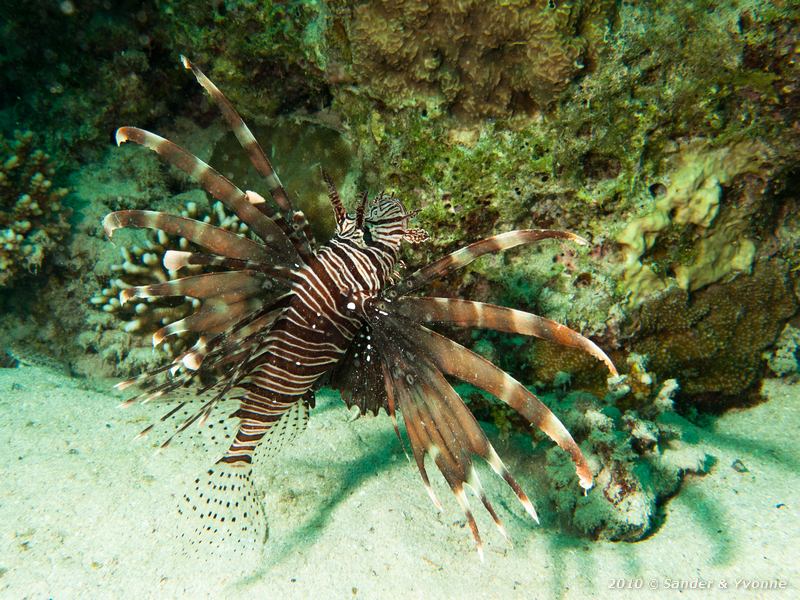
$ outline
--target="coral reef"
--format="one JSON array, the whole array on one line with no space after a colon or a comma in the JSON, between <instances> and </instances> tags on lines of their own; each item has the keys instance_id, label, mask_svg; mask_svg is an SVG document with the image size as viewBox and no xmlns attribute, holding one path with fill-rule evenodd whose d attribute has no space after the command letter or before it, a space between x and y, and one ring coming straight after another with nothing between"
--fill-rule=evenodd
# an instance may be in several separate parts
<instances>
[{"instance_id":1,"label":"coral reef","mask_svg":"<svg viewBox=\"0 0 800 600\"><path fill-rule=\"evenodd\" d=\"M112 138L113 129L122 122L133 120L143 124L169 113L168 96L163 93L165 85L177 85L179 72L154 27L155 13L149 3L88 0L84 2L27 2L17 6L1 23L0 45L0 130L5 122L24 123L27 128L43 133L44 150L61 163L73 165L78 161L97 158Z\"/></svg>"},{"instance_id":2,"label":"coral reef","mask_svg":"<svg viewBox=\"0 0 800 600\"><path fill-rule=\"evenodd\" d=\"M323 52L324 2L300 0L257 2L246 0L229 0L207 4L199 4L190 0L172 0L158 4L158 26L155 30L176 57L179 52L188 54L220 88L250 122L258 122L282 112L297 111L304 107L317 111L324 104L328 94L323 68L326 59Z\"/></svg>"},{"instance_id":3,"label":"coral reef","mask_svg":"<svg viewBox=\"0 0 800 600\"><path fill-rule=\"evenodd\" d=\"M558 414L565 415L564 423L581 442L581 447L593 469L596 484L585 496L575 491L570 478L568 461L557 448L550 448L546 454L548 485L548 495L559 514L566 515L572 527L582 534L601 539L636 541L651 533L660 523L659 506L677 492L685 475L689 473L703 474L711 467L712 460L698 443L695 427L674 411L672 398L679 388L676 380L666 380L656 389L653 377L644 369L640 357L631 357L631 375L614 382L616 391L607 395L604 401L584 392L571 392L555 402ZM637 409L620 410L620 400L631 394L638 394ZM650 394L643 394L643 389L651 389Z\"/></svg>"},{"instance_id":4,"label":"coral reef","mask_svg":"<svg viewBox=\"0 0 800 600\"><path fill-rule=\"evenodd\" d=\"M391 108L411 107L424 109L430 114L450 112L466 118L495 117L518 111L529 111L549 105L574 77L580 73L588 59L586 33L595 34L604 28L613 11L614 2L598 1L553 3L548 1L488 3L479 0L422 3L415 0L370 2L355 4L338 0L330 2L334 22L328 37L346 62L343 66L347 74L365 93Z\"/></svg>"},{"instance_id":5,"label":"coral reef","mask_svg":"<svg viewBox=\"0 0 800 600\"><path fill-rule=\"evenodd\" d=\"M785 3L739 5L696 3L624 3L618 7L614 29L574 86L550 109L532 117L519 109L502 120L468 123L442 111L401 110L389 100L376 103L370 86L334 88L334 109L343 115L365 166L365 181L389 183L399 195L424 208L420 216L433 239L410 264L492 233L515 227L569 228L592 240L590 253L552 247L515 251L501 258L485 258L432 291L446 296L468 293L473 297L521 306L597 336L606 348L649 354L652 369L662 377L680 377L682 398L710 404L718 394L720 407L749 402L763 367L762 355L796 308L789 282L798 263L796 205L798 101L796 48L788 41L800 31L799 15ZM747 316L737 320L726 306L718 318L707 317L702 345L688 326L665 327L656 334L642 328L639 307L648 303L652 314L668 309L662 296L675 297L686 289L685 302L715 285L719 305L747 305ZM521 353L515 342L489 336L497 356L530 357L514 371L525 373L528 381L552 382L563 354L540 343ZM746 294L758 261L777 256L771 280L777 283L777 307L753 302ZM690 348L714 349L703 370L654 350L659 334L675 355L686 357ZM568 371L595 392L602 383L581 374L590 364L577 356ZM672 323L677 316L665 312L664 323ZM776 327L756 325L777 318ZM342 36L353 30L346 20ZM721 348L736 339L735 348Z\"/></svg>"},{"instance_id":6,"label":"coral reef","mask_svg":"<svg viewBox=\"0 0 800 600\"><path fill-rule=\"evenodd\" d=\"M7 286L18 274L39 271L48 252L70 231L66 218L67 211L62 205L62 201L69 191L65 188L54 187L52 180L56 170L43 150L34 149L34 137L32 132L21 132L17 131L13 141L0 137L0 287Z\"/></svg>"},{"instance_id":7,"label":"coral reef","mask_svg":"<svg viewBox=\"0 0 800 600\"><path fill-rule=\"evenodd\" d=\"M319 109L327 95L327 84L317 66L315 27L320 27L321 3L302 0L263 3L232 0L203 4L181 0L154 2L88 0L81 2L27 2L19 6L0 23L0 132L7 123L22 123L37 132L47 131L45 151L67 165L99 159L118 126L133 123L147 128L163 118L173 119L187 108L186 97L196 100L191 109L209 108L200 92L178 63L180 53L190 53L247 116L263 119L306 105Z\"/></svg>"}]
</instances>

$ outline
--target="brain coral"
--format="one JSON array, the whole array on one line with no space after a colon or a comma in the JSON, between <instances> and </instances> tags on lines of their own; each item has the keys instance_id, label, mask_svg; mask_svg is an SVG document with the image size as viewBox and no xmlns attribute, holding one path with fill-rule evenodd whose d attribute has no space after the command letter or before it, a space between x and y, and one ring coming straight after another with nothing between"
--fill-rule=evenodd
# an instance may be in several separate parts
<instances>
[{"instance_id":1,"label":"brain coral","mask_svg":"<svg viewBox=\"0 0 800 600\"><path fill-rule=\"evenodd\" d=\"M546 0L491 2L468 0L433 2L379 0L352 7L350 2L332 2L334 46L342 47L343 63L350 63L350 75L372 96L390 107L425 106L434 110L441 106L450 108L456 113L467 117L501 116L546 105L582 70L588 44L580 34L591 30L592 24L604 21L613 2L550 2Z\"/></svg>"},{"instance_id":2,"label":"brain coral","mask_svg":"<svg viewBox=\"0 0 800 600\"><path fill-rule=\"evenodd\" d=\"M53 187L51 179L55 173L47 155L33 147L33 132L16 132L13 142L0 137L0 287L6 286L19 272L36 272L41 265L47 252L65 235L69 227L64 218L61 201L67 193L66 189Z\"/></svg>"}]
</instances>

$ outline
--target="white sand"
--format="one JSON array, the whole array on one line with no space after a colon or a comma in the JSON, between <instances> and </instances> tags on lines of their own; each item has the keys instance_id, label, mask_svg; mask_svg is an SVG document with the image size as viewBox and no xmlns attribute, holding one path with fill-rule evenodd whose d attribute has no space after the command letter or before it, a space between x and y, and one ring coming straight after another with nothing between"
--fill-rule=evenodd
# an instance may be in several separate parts
<instances>
[{"instance_id":1,"label":"white sand","mask_svg":"<svg viewBox=\"0 0 800 600\"><path fill-rule=\"evenodd\" d=\"M712 591L684 591L680 597L759 598L800 597L800 520L798 516L800 389L774 380L765 386L771 400L754 408L725 415L700 441L718 461L708 476L688 480L679 495L668 504L666 523L654 536L636 544L593 542L566 535L554 514L542 514L542 527L531 523L510 491L486 469L481 471L483 482L506 524L515 546L506 546L477 502L473 504L486 544L486 561L480 563L458 507L438 475L433 482L446 511L439 515L430 503L413 464L406 461L387 418L351 420L340 401L321 397L306 434L271 467L258 472L270 521L270 539L257 568L245 577L226 576L213 566L203 567L183 557L178 546L163 530L174 515L174 495L208 458L179 447L155 456L152 446L163 438L133 442L133 435L162 411L159 406L117 410L118 398L84 387L88 384L41 368L0 369L0 452L4 452L0 496L0 598L166 598L182 596L228 598L485 598L678 597L679 592L664 590L667 580L711 582ZM540 478L540 459L522 446L497 443L498 451L534 498ZM786 582L784 591L736 590L737 580ZM610 588L620 578L644 589L624 591ZM739 473L730 466L739 458L750 472ZM109 389L111 381L92 384L99 390Z\"/></svg>"}]
</instances>

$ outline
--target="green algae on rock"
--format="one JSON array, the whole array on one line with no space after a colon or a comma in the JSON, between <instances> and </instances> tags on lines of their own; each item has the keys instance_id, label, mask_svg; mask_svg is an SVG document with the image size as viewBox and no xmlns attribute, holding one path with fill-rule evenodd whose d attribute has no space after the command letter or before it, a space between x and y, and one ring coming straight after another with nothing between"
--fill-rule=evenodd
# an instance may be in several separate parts
<instances>
[{"instance_id":1,"label":"green algae on rock","mask_svg":"<svg viewBox=\"0 0 800 600\"><path fill-rule=\"evenodd\" d=\"M159 26L155 31L175 56L189 52L197 63L207 65L207 74L224 91L234 105L241 107L244 116L256 124L282 113L297 111L302 107L312 110L320 108L327 98L327 84L323 71L326 57L322 47L325 23L325 3L320 0L301 0L253 2L246 0L227 0L223 2L199 3L188 0L171 0L157 4Z\"/></svg>"},{"instance_id":2,"label":"green algae on rock","mask_svg":"<svg viewBox=\"0 0 800 600\"><path fill-rule=\"evenodd\" d=\"M796 12L787 3L716 3L713 12L705 2L619 5L613 26L578 80L550 108L531 115L520 109L500 120L465 123L442 109L412 110L385 100L374 102L380 92L365 86L333 87L334 105L344 116L364 164L367 181L388 182L402 195L416 200L423 209L421 217L437 242L449 248L508 225L564 227L578 231L594 243L590 254L607 260L589 262L583 254L552 257L567 268L560 274L543 268L539 251L510 256L501 264L490 260L447 282L449 289L478 291L483 299L503 302L506 296L525 297L533 311L564 320L617 346L621 353L638 347L637 340L651 337L637 326L637 306L652 302L661 307L660 296L675 288L693 295L712 285L725 285L750 276L758 260L778 253L776 281L789 282L798 257L790 223L780 225L796 198L789 189L797 168L798 64L793 40L800 29ZM761 355L793 312L794 301L773 312L739 297L730 302L748 305L748 318L780 319L775 328L756 327L757 335L743 337L736 357L739 368L723 386L725 368L712 369L719 377L704 377L694 369L683 371L657 351L651 357L652 368L664 377L679 377L682 398L707 403L718 393L721 406L750 401L764 364ZM548 345L534 342L529 364L519 366L535 380L550 381L558 369L546 369ZM710 339L731 340L738 327L721 318L705 333ZM536 281L547 278L547 285L518 286L527 264ZM513 346L492 338L497 355L511 353ZM386 66L387 73L410 66L405 78L413 78L413 63ZM727 293L743 293L747 286L733 286ZM777 247L772 232L784 231Z\"/></svg>"}]
</instances>

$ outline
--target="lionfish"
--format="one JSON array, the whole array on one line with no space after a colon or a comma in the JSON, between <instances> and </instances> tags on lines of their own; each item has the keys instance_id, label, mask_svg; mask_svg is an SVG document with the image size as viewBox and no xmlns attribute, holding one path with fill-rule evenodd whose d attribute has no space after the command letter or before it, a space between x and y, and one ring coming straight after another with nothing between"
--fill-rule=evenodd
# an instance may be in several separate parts
<instances>
[{"instance_id":1,"label":"lionfish","mask_svg":"<svg viewBox=\"0 0 800 600\"><path fill-rule=\"evenodd\" d=\"M316 246L305 215L294 207L261 146L226 97L196 66L182 56L181 61L210 95L268 188L272 203L254 191L244 191L207 164L171 141L139 128L123 127L116 132L117 145L130 141L145 146L194 179L250 228L250 238L196 220L148 210L123 210L107 214L102 225L110 239L118 228L150 228L184 238L205 252L167 250L162 263L172 273L195 264L215 268L164 282L125 289L120 300L187 296L200 301L195 313L154 333L153 345L183 331L199 335L197 343L170 363L118 385L122 389L135 384L142 392L122 405L148 401L192 388L202 405L179 424L173 436L199 420L201 426L224 399L238 401L238 409L229 416L239 423L226 452L180 500L179 512L199 520L195 533L212 545L232 537L235 545L259 536L267 528L250 474L254 454L258 446L279 446L302 430L314 401L314 390L324 384L337 389L349 409L356 405L362 415L386 410L402 443L396 415L399 410L419 473L434 505L442 511L425 469L425 458L430 455L463 509L481 558L483 544L464 489L468 485L483 504L504 538L508 535L480 483L472 456L480 456L506 481L530 516L539 522L532 503L505 466L468 408L445 376L472 384L505 402L567 452L574 463L580 485L587 490L592 487L592 472L577 444L556 416L525 386L481 356L425 326L427 322L488 329L541 338L587 351L616 375L614 364L596 344L565 326L536 315L506 307L460 299L410 295L428 283L466 265L481 256L548 239L568 240L584 245L588 242L571 232L541 229L514 230L475 242L401 278L397 271L402 243L420 244L429 238L424 230L408 226L417 211L407 212L401 200L387 193L360 196L354 213L348 213L332 180L323 172L337 227L329 242ZM177 400L180 404L163 417L164 421L188 402Z\"/></svg>"}]
</instances>

